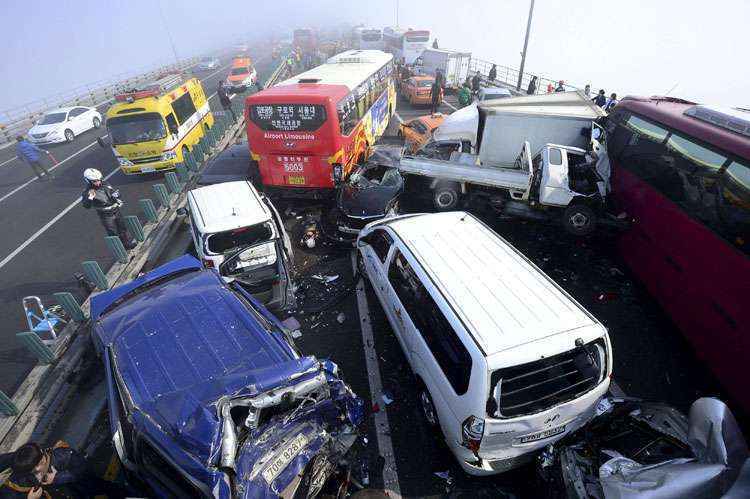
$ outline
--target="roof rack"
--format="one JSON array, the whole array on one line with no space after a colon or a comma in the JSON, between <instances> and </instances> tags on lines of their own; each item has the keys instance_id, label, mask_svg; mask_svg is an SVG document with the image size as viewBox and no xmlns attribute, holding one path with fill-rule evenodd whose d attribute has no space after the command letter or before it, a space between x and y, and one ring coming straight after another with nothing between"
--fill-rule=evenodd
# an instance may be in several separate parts
<instances>
[{"instance_id":1,"label":"roof rack","mask_svg":"<svg viewBox=\"0 0 750 499\"><path fill-rule=\"evenodd\" d=\"M157 80L147 83L139 87L124 92L115 96L116 102L127 102L131 103L139 99L150 97L156 97L166 93L183 83L183 79L181 73L170 73Z\"/></svg>"}]
</instances>

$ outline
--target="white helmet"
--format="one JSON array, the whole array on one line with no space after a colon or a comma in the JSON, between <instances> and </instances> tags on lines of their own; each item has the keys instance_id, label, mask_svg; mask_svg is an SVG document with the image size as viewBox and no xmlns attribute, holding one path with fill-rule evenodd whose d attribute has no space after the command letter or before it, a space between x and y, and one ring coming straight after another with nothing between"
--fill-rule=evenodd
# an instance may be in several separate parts
<instances>
[{"instance_id":1,"label":"white helmet","mask_svg":"<svg viewBox=\"0 0 750 499\"><path fill-rule=\"evenodd\" d=\"M83 175L85 180L89 182L99 181L102 180L102 173L98 170L93 168L89 168L84 171Z\"/></svg>"}]
</instances>

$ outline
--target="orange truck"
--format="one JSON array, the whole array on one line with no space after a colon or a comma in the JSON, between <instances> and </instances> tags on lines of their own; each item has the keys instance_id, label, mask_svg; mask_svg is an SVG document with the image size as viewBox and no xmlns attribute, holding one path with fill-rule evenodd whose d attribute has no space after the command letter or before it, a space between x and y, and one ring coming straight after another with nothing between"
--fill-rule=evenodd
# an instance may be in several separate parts
<instances>
[{"instance_id":1,"label":"orange truck","mask_svg":"<svg viewBox=\"0 0 750 499\"><path fill-rule=\"evenodd\" d=\"M427 105L431 104L431 88L436 78L429 76L419 75L421 76L412 76L405 81L402 86L402 92L411 105ZM442 100L442 89L441 91L441 102Z\"/></svg>"},{"instance_id":2,"label":"orange truck","mask_svg":"<svg viewBox=\"0 0 750 499\"><path fill-rule=\"evenodd\" d=\"M243 92L256 83L257 79L257 73L249 57L236 57L233 61L230 71L225 84L229 91L236 92Z\"/></svg>"}]
</instances>

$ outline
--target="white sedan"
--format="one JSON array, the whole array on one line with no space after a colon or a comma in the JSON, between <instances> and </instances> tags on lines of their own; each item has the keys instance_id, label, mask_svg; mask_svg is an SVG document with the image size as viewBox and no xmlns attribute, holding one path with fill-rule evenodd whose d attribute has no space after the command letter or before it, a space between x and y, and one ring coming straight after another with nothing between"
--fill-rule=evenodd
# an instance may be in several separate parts
<instances>
[{"instance_id":1,"label":"white sedan","mask_svg":"<svg viewBox=\"0 0 750 499\"><path fill-rule=\"evenodd\" d=\"M75 106L55 109L45 113L28 132L29 141L36 144L44 144L64 142L71 142L77 136L93 128L99 128L102 123L102 116L96 109L91 107Z\"/></svg>"}]
</instances>

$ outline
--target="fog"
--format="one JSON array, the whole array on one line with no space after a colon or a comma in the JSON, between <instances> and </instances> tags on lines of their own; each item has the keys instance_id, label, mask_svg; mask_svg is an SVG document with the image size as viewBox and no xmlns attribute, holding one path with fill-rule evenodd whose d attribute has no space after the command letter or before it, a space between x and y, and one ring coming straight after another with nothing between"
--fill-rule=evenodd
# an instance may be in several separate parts
<instances>
[{"instance_id":1,"label":"fog","mask_svg":"<svg viewBox=\"0 0 750 499\"><path fill-rule=\"evenodd\" d=\"M296 27L349 23L380 27L396 24L396 0L213 2L190 0L161 0L164 18L160 17L158 0L125 0L56 2L40 0L5 0L0 6L4 38L0 68L0 111L81 85L175 60L164 25L168 26L180 58L239 41L276 33L286 34ZM714 2L615 0L578 0L571 2L536 0L526 66L527 71L581 86L590 82L593 88L625 94L663 94L674 87L670 95L711 103L750 107L750 67L747 63L745 27L750 16L750 3L746 0L721 0ZM430 29L442 47L471 51L476 57L514 68L519 66L530 0L482 0L461 2L440 0L403 0L397 9L401 27Z\"/></svg>"}]
</instances>

